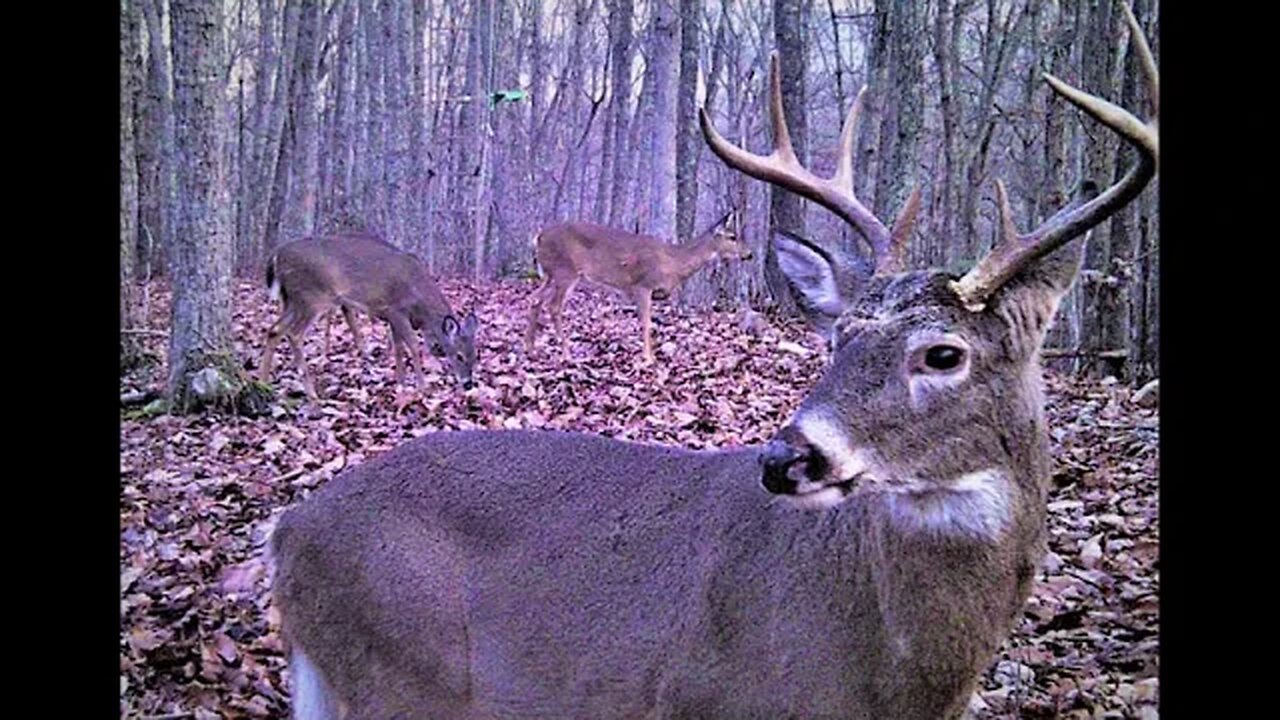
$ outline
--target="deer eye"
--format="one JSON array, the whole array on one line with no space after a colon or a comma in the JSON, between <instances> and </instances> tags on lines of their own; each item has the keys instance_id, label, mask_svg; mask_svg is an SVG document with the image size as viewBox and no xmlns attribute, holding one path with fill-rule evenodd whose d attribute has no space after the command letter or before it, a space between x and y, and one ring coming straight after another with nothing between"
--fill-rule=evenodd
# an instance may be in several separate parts
<instances>
[{"instance_id":1,"label":"deer eye","mask_svg":"<svg viewBox=\"0 0 1280 720\"><path fill-rule=\"evenodd\" d=\"M964 359L964 349L951 345L940 344L929 347L926 351L924 357L924 364L927 369L933 371L949 371L958 367Z\"/></svg>"}]
</instances>

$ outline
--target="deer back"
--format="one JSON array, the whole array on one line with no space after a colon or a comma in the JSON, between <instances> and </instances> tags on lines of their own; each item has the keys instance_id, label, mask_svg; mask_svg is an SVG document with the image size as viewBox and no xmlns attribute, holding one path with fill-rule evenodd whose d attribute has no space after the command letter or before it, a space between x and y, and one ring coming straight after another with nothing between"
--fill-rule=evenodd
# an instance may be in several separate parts
<instances>
[{"instance_id":1,"label":"deer back","mask_svg":"<svg viewBox=\"0 0 1280 720\"><path fill-rule=\"evenodd\" d=\"M459 716L468 703L475 713L612 718L652 712L659 717L859 717L926 717L959 697L992 652L1020 599L1012 590L1024 564L1024 522L1013 519L1004 539L926 532L903 534L894 522L887 493L874 493L819 514L800 504L776 502L758 483L761 448L718 453L685 451L572 434L507 432L434 434L414 441L340 476L282 519L275 534L276 592L288 636L321 668L346 702L412 709L411 717ZM962 616L969 631L958 638L950 628Z\"/></svg>"},{"instance_id":2,"label":"deer back","mask_svg":"<svg viewBox=\"0 0 1280 720\"><path fill-rule=\"evenodd\" d=\"M673 271L669 246L656 237L635 234L592 223L575 222L555 225L544 229L539 235L536 252L538 262L548 276L569 279L582 276L592 281L620 288L639 286L651 286Z\"/></svg>"},{"instance_id":3,"label":"deer back","mask_svg":"<svg viewBox=\"0 0 1280 720\"><path fill-rule=\"evenodd\" d=\"M423 288L421 264L415 257L372 236L350 235L305 238L281 246L275 255L275 272L287 299L290 294L323 294L340 298L372 314L381 314L390 309L399 309L420 302Z\"/></svg>"}]
</instances>

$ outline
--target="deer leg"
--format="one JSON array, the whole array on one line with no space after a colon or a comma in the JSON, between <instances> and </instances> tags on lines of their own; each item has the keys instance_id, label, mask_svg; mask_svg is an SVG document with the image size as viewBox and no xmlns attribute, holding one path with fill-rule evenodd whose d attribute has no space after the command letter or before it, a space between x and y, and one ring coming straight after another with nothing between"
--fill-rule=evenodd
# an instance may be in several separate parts
<instances>
[{"instance_id":1,"label":"deer leg","mask_svg":"<svg viewBox=\"0 0 1280 720\"><path fill-rule=\"evenodd\" d=\"M333 324L333 313L332 310L325 312L326 318L326 322L324 332L323 356L327 358L330 353L330 342Z\"/></svg>"},{"instance_id":2,"label":"deer leg","mask_svg":"<svg viewBox=\"0 0 1280 720\"><path fill-rule=\"evenodd\" d=\"M281 330L287 315L286 313L269 328L263 351L263 357L259 368L258 381L265 383L269 382L272 368L275 349L281 338L282 334Z\"/></svg>"},{"instance_id":3,"label":"deer leg","mask_svg":"<svg viewBox=\"0 0 1280 720\"><path fill-rule=\"evenodd\" d=\"M638 289L635 294L635 298L641 326L643 345L643 359L646 364L652 363L654 359L652 350L651 329L652 305L652 289Z\"/></svg>"},{"instance_id":4,"label":"deer leg","mask_svg":"<svg viewBox=\"0 0 1280 720\"><path fill-rule=\"evenodd\" d=\"M303 348L303 339L306 332L315 319L317 314L315 310L309 308L304 310L291 309L286 314L284 332L289 339L295 364L300 375L307 396L314 401L319 398L313 379L308 369Z\"/></svg>"},{"instance_id":5,"label":"deer leg","mask_svg":"<svg viewBox=\"0 0 1280 720\"><path fill-rule=\"evenodd\" d=\"M525 337L525 346L526 352L532 351L538 334L540 330L540 322L543 308L551 288L552 281L549 277L534 294L529 316L527 329Z\"/></svg>"},{"instance_id":6,"label":"deer leg","mask_svg":"<svg viewBox=\"0 0 1280 720\"><path fill-rule=\"evenodd\" d=\"M364 340L356 318L354 310L347 306L343 305L341 310L345 320L352 333L358 355L363 359L365 356L365 351Z\"/></svg>"},{"instance_id":7,"label":"deer leg","mask_svg":"<svg viewBox=\"0 0 1280 720\"><path fill-rule=\"evenodd\" d=\"M393 352L396 356L397 374L397 381L400 382L401 378L400 371L401 365L400 354L404 354L411 368L416 374L418 388L425 389L426 385L420 356L415 352L410 351L409 348L415 347L414 338L414 332L406 317L397 313L389 318L392 330Z\"/></svg>"},{"instance_id":8,"label":"deer leg","mask_svg":"<svg viewBox=\"0 0 1280 720\"><path fill-rule=\"evenodd\" d=\"M551 302L551 313L556 335L561 347L562 355L567 358L569 354L569 349L563 333L563 309L568 297L575 288L578 281L576 278L565 285L556 287Z\"/></svg>"}]
</instances>

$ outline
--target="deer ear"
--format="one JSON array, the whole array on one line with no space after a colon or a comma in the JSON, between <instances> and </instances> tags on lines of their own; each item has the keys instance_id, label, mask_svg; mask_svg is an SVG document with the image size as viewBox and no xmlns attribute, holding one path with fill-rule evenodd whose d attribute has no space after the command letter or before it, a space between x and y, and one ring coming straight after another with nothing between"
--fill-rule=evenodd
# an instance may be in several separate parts
<instances>
[{"instance_id":1,"label":"deer ear","mask_svg":"<svg viewBox=\"0 0 1280 720\"><path fill-rule=\"evenodd\" d=\"M841 271L836 260L825 250L797 235L784 231L777 231L774 235L774 247L779 267L786 278L794 296L810 323L825 334L829 331L848 303L849 296L842 288Z\"/></svg>"},{"instance_id":2,"label":"deer ear","mask_svg":"<svg viewBox=\"0 0 1280 720\"><path fill-rule=\"evenodd\" d=\"M473 336L478 328L478 319L475 313L473 312L464 319L461 327L462 333L468 336Z\"/></svg>"},{"instance_id":3,"label":"deer ear","mask_svg":"<svg viewBox=\"0 0 1280 720\"><path fill-rule=\"evenodd\" d=\"M441 327L442 333L447 338L452 338L459 332L459 325L456 319L452 316L447 316L442 320Z\"/></svg>"}]
</instances>

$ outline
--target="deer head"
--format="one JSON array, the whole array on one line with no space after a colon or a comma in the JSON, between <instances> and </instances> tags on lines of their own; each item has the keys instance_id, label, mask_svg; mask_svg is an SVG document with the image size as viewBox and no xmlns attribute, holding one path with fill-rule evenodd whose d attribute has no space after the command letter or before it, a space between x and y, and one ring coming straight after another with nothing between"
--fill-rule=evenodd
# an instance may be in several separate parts
<instances>
[{"instance_id":1,"label":"deer head","mask_svg":"<svg viewBox=\"0 0 1280 720\"><path fill-rule=\"evenodd\" d=\"M713 226L712 244L716 256L723 261L750 260L753 256L750 247L740 239L740 211L736 209L730 211Z\"/></svg>"},{"instance_id":2,"label":"deer head","mask_svg":"<svg viewBox=\"0 0 1280 720\"><path fill-rule=\"evenodd\" d=\"M463 387L468 389L474 386L473 375L477 360L475 341L479 322L473 311L460 322L454 315L450 314L441 317L429 311L427 305L420 305L410 316L411 325L421 333L425 350L442 361Z\"/></svg>"},{"instance_id":3,"label":"deer head","mask_svg":"<svg viewBox=\"0 0 1280 720\"><path fill-rule=\"evenodd\" d=\"M852 188L852 150L865 90L855 100L842 129L835 174L821 179L800 165L794 153L783 113L776 55L771 60L771 112L775 148L769 156L755 155L725 141L702 110L700 123L711 149L731 167L811 199L845 220L869 246L874 271L868 275L815 243L785 232L775 238L779 264L808 319L831 339L832 366L765 453L763 483L769 491L821 503L837 503L854 491L892 489L917 504L990 467L975 467L996 461L1010 477L1021 475L1030 483L1042 482L1041 472L1019 473L1017 468L1036 465L1044 447L1038 354L1059 302L1076 277L1083 259L1083 234L1135 198L1154 175L1159 154L1156 119L1143 123L1125 110L1046 75L1050 88L1120 135L1139 151L1139 161L1120 182L1096 196L1090 183L1082 183L1082 196L1030 233L1017 233L1003 183L996 183L1003 232L999 244L962 278L938 270L902 271L903 252L920 199L915 191L890 230L856 198ZM1125 9L1155 106L1159 84L1154 61L1130 10Z\"/></svg>"}]
</instances>

